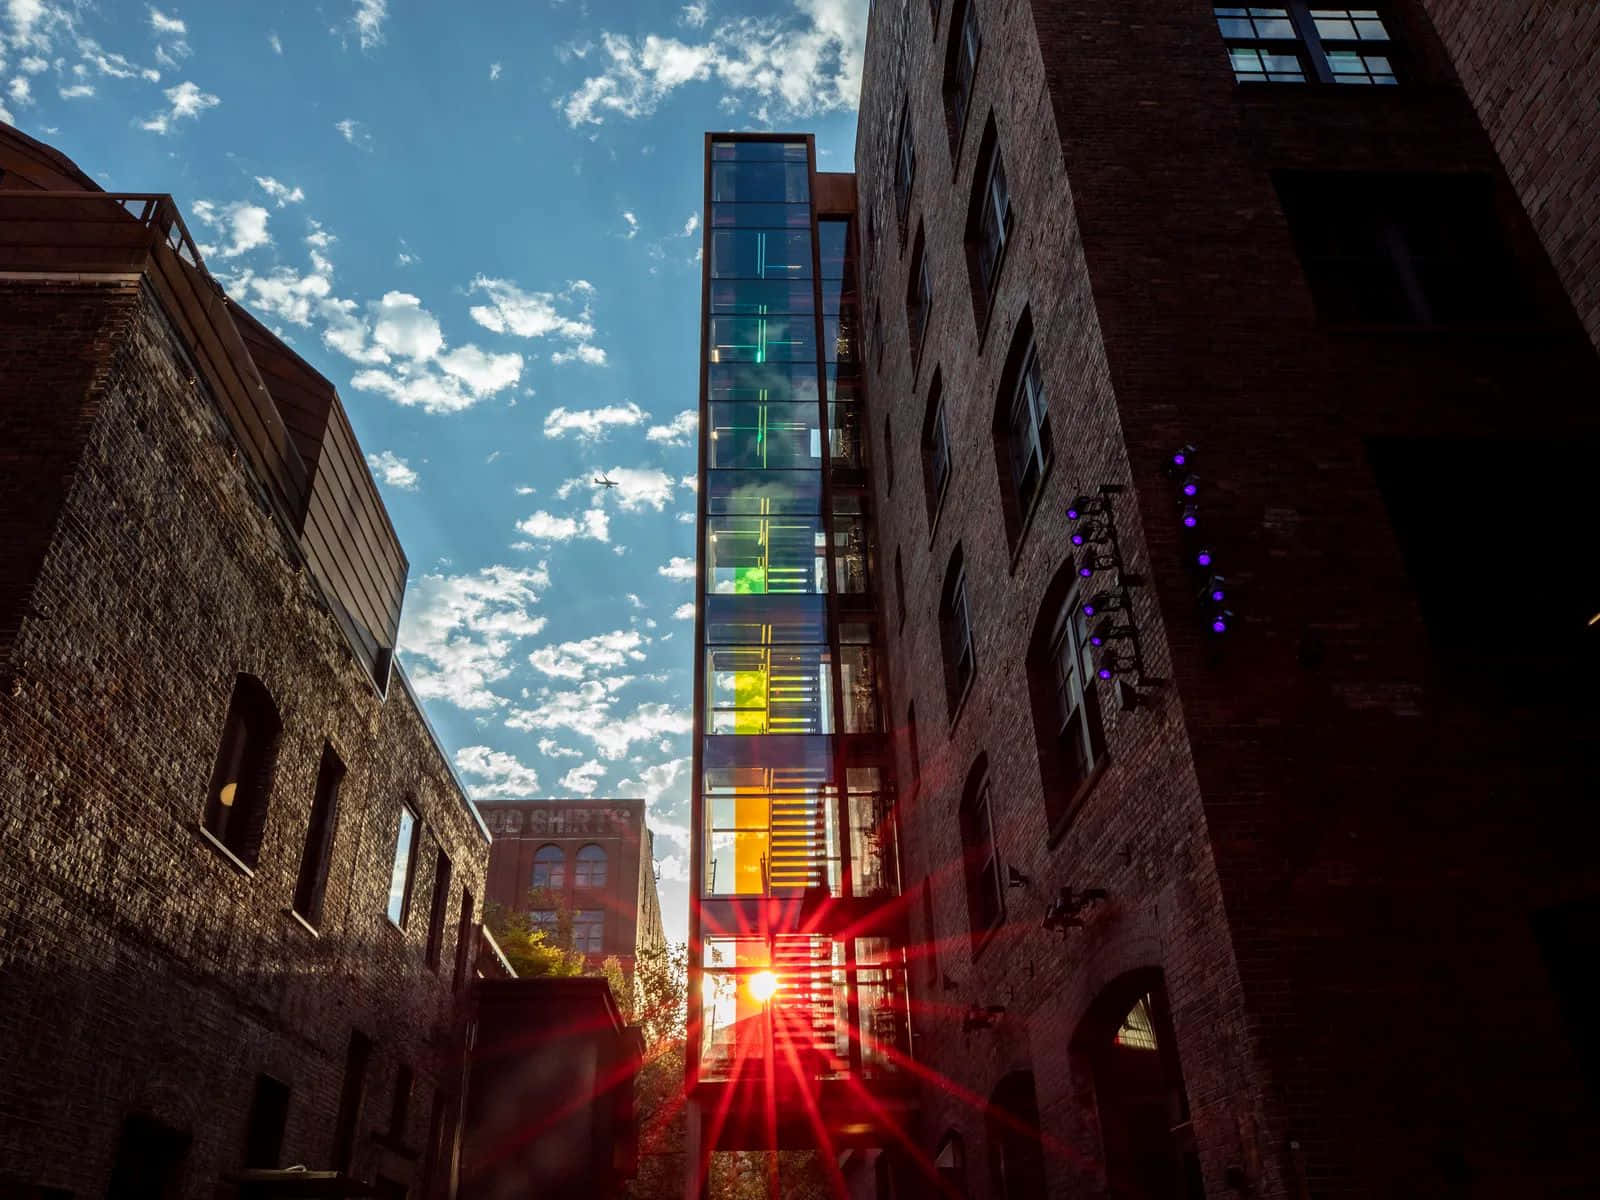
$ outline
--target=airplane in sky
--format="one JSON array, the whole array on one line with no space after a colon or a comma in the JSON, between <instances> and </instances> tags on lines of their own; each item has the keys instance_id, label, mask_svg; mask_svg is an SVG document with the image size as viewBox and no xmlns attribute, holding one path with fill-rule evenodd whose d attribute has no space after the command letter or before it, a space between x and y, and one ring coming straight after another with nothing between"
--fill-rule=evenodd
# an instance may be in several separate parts
<instances>
[{"instance_id":1,"label":"airplane in sky","mask_svg":"<svg viewBox=\"0 0 1600 1200\"><path fill-rule=\"evenodd\" d=\"M602 474L595 477L593 482L598 485L608 489L614 488L618 486L618 482L607 477Z\"/></svg>"}]
</instances>

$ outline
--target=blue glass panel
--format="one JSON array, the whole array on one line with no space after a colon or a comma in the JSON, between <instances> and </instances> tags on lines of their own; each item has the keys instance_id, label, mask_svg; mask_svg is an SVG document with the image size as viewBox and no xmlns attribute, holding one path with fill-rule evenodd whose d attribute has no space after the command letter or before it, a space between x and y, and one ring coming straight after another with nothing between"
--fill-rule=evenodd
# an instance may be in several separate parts
<instances>
[{"instance_id":1,"label":"blue glass panel","mask_svg":"<svg viewBox=\"0 0 1600 1200\"><path fill-rule=\"evenodd\" d=\"M710 286L710 311L715 314L753 314L812 313L814 303L814 293L810 281L764 280L713 280Z\"/></svg>"},{"instance_id":2,"label":"blue glass panel","mask_svg":"<svg viewBox=\"0 0 1600 1200\"><path fill-rule=\"evenodd\" d=\"M708 395L711 402L788 402L816 405L818 397L817 375L814 365L782 362L767 364L737 363L711 363L708 367Z\"/></svg>"},{"instance_id":3,"label":"blue glass panel","mask_svg":"<svg viewBox=\"0 0 1600 1200\"><path fill-rule=\"evenodd\" d=\"M709 352L712 362L814 361L816 354L814 321L810 315L796 317L777 316L769 317L715 316L709 320Z\"/></svg>"},{"instance_id":4,"label":"blue glass panel","mask_svg":"<svg viewBox=\"0 0 1600 1200\"><path fill-rule=\"evenodd\" d=\"M711 227L716 228L777 228L810 229L811 211L809 204L724 203L711 205Z\"/></svg>"},{"instance_id":5,"label":"blue glass panel","mask_svg":"<svg viewBox=\"0 0 1600 1200\"><path fill-rule=\"evenodd\" d=\"M806 143L740 139L712 142L712 160L717 161L785 161L805 163L808 159Z\"/></svg>"},{"instance_id":6,"label":"blue glass panel","mask_svg":"<svg viewBox=\"0 0 1600 1200\"><path fill-rule=\"evenodd\" d=\"M805 162L715 162L712 166L712 198L713 203L748 202L790 204L806 203L809 199L809 170Z\"/></svg>"},{"instance_id":7,"label":"blue glass panel","mask_svg":"<svg viewBox=\"0 0 1600 1200\"><path fill-rule=\"evenodd\" d=\"M779 279L810 279L812 272L810 233L805 231L732 229L713 231L711 239L711 277L716 278Z\"/></svg>"},{"instance_id":8,"label":"blue glass panel","mask_svg":"<svg viewBox=\"0 0 1600 1200\"><path fill-rule=\"evenodd\" d=\"M752 514L771 513L819 513L821 506L821 474L817 471L777 471L711 470L706 473L706 504L708 513Z\"/></svg>"}]
</instances>

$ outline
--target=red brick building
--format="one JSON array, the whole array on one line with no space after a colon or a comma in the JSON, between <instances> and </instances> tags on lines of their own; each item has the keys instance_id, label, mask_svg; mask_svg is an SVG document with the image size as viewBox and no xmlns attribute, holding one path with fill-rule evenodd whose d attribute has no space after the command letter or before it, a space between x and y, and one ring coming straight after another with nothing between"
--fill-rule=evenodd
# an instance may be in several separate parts
<instances>
[{"instance_id":1,"label":"red brick building","mask_svg":"<svg viewBox=\"0 0 1600 1200\"><path fill-rule=\"evenodd\" d=\"M331 1174L319 1195L363 1189L443 1195L450 1183L462 1068L461 1042L490 842L400 672L389 664L407 565L332 386L224 296L204 268L169 197L108 194L56 152L0 124L0 551L0 1109L0 1193L33 1196L216 1197L240 1171L301 1165Z\"/></svg>"},{"instance_id":2,"label":"red brick building","mask_svg":"<svg viewBox=\"0 0 1600 1200\"><path fill-rule=\"evenodd\" d=\"M1391 3L1369 10L1138 1L1110 6L951 0L873 9L857 147L878 548L888 585L890 687L900 750L902 875L922 967L912 972L914 1045L928 1070L915 1161L977 1196L1575 1195L1596 1178L1594 995L1582 981L1595 944L1595 725L1592 687L1600 597L1584 494L1600 445L1594 306L1594 28L1579 6Z\"/></svg>"},{"instance_id":3,"label":"red brick building","mask_svg":"<svg viewBox=\"0 0 1600 1200\"><path fill-rule=\"evenodd\" d=\"M486 899L513 911L532 913L537 921L556 933L563 907L571 916L573 946L587 953L594 965L615 954L629 970L636 954L665 944L653 854L653 835L645 824L645 801L637 799L527 799L483 801L478 805L495 840L490 854Z\"/></svg>"}]
</instances>

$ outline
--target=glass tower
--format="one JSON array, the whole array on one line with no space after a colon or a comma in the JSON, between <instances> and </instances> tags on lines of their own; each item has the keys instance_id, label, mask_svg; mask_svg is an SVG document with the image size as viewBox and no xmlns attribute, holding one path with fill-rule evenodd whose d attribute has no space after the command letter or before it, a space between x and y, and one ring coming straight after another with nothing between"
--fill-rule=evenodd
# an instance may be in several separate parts
<instances>
[{"instance_id":1,"label":"glass tower","mask_svg":"<svg viewBox=\"0 0 1600 1200\"><path fill-rule=\"evenodd\" d=\"M863 431L853 176L816 173L811 139L797 136L707 135L700 426L693 869L690 926L690 1090L705 1115L701 1150L817 1144L820 1115L831 1139L867 1136L900 1067L908 1048L904 976L904 916L897 869L892 756L885 731L880 618Z\"/></svg>"}]
</instances>

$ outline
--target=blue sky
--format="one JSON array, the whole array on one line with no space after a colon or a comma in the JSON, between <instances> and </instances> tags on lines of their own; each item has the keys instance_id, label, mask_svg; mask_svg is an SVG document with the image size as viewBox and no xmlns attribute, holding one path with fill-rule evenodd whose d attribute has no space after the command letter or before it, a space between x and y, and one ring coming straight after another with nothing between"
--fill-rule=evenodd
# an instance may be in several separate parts
<instances>
[{"instance_id":1,"label":"blue sky","mask_svg":"<svg viewBox=\"0 0 1600 1200\"><path fill-rule=\"evenodd\" d=\"M0 0L0 117L64 151L109 190L172 192L223 285L338 386L411 563L401 656L464 780L480 795L642 795L650 801L669 934L681 938L685 926L692 659L692 565L702 140L705 129L792 128L817 133L821 169L850 170L866 0L751 0L650 6L616 0L175 4ZM600 470L622 485L602 495L587 482Z\"/></svg>"}]
</instances>

